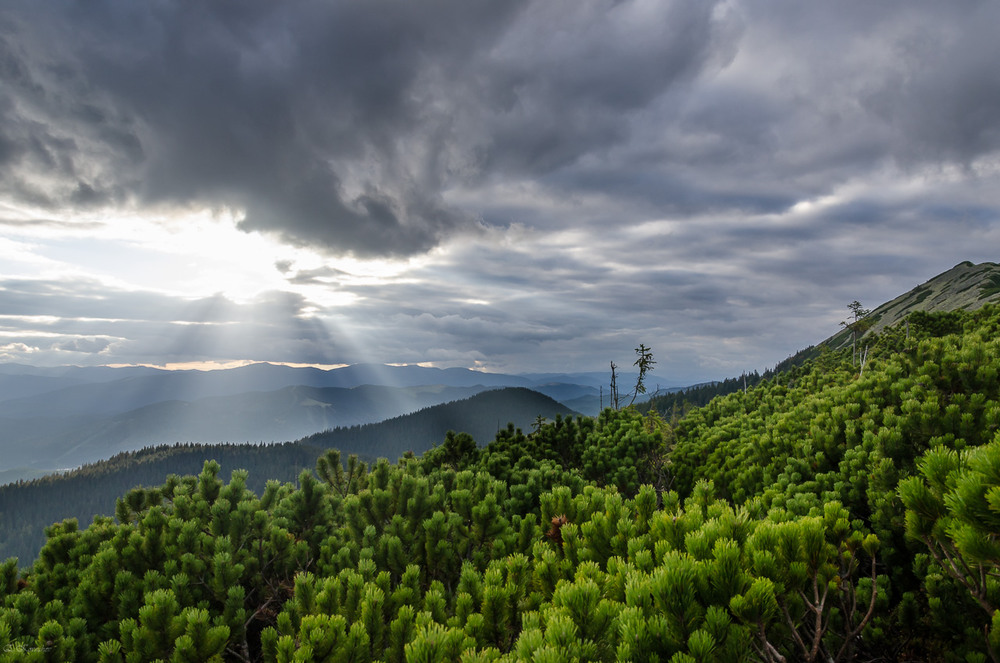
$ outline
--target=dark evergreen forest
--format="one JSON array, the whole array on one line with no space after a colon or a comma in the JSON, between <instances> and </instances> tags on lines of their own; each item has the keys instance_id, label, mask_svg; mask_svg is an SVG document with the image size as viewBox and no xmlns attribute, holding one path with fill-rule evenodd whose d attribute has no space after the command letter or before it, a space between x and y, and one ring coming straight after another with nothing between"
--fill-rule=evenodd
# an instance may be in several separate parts
<instances>
[{"instance_id":1,"label":"dark evergreen forest","mask_svg":"<svg viewBox=\"0 0 1000 663\"><path fill-rule=\"evenodd\" d=\"M849 349L826 352L680 414L607 409L596 418L560 417L523 430L508 425L483 448L467 433L448 433L438 446L420 455L368 462L329 449L293 482L273 480L252 491L246 469L221 476L219 462L123 494L112 513L82 529L74 519L50 526L42 552L28 569L9 559L0 570L0 661L534 661L983 661L1000 659L1000 307L908 317L908 324L861 338L863 358Z\"/></svg>"}]
</instances>

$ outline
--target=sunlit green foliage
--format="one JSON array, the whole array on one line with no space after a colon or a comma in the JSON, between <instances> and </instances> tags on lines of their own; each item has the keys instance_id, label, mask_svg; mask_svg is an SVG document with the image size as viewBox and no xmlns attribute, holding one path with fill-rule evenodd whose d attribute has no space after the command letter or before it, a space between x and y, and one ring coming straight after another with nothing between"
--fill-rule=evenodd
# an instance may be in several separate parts
<instances>
[{"instance_id":1,"label":"sunlit green foliage","mask_svg":"<svg viewBox=\"0 0 1000 663\"><path fill-rule=\"evenodd\" d=\"M1000 319L996 306L976 312L912 313L907 324L864 339L870 349L864 373L842 353L828 353L757 388L718 399L684 417L674 428L675 449L671 457L675 489L686 494L698 480L711 479L724 497L762 511L777 509L801 518L820 514L826 503L839 502L881 540L880 553L889 580L885 606L877 611L866 641L884 639L889 632L906 633L893 643L884 640L880 647L921 647L929 658L984 654L982 617L973 615L959 583L936 560L905 537L904 507L897 490L901 480L914 474L924 454L955 453L991 442L1000 426L1000 342L997 335Z\"/></svg>"},{"instance_id":2,"label":"sunlit green foliage","mask_svg":"<svg viewBox=\"0 0 1000 663\"><path fill-rule=\"evenodd\" d=\"M940 584L932 575L942 572L957 583L980 610L973 610L964 622L969 638L976 639L976 633L985 633L987 650L993 661L1000 657L1000 521L1000 434L991 444L958 452L951 449L937 448L927 453L919 463L919 474L901 482L899 492L906 509L906 533L925 545L935 564L925 567L929 593L938 605L942 598L936 590Z\"/></svg>"}]
</instances>

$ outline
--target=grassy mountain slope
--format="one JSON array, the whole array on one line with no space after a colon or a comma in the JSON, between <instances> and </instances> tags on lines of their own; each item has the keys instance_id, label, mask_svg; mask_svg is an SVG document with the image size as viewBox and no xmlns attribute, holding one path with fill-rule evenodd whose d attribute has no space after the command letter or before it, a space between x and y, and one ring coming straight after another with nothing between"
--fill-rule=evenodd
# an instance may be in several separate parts
<instances>
[{"instance_id":1,"label":"grassy mountain slope","mask_svg":"<svg viewBox=\"0 0 1000 663\"><path fill-rule=\"evenodd\" d=\"M878 307L873 312L873 316L879 318L872 330L877 332L888 326L893 326L905 318L908 313L915 311L936 312L958 310L975 310L990 302L1000 302L1000 264L987 262L976 264L966 261L916 287L907 293Z\"/></svg>"},{"instance_id":2,"label":"grassy mountain slope","mask_svg":"<svg viewBox=\"0 0 1000 663\"><path fill-rule=\"evenodd\" d=\"M916 311L933 312L944 312L958 310L975 310L989 303L1000 302L1000 264L988 262L977 264L966 261L932 278L890 301L883 304L872 310L870 318L874 323L868 333L873 334L900 323L911 313ZM822 343L831 348L846 347L850 342L850 330L844 329Z\"/></svg>"},{"instance_id":3,"label":"grassy mountain slope","mask_svg":"<svg viewBox=\"0 0 1000 663\"><path fill-rule=\"evenodd\" d=\"M989 303L1000 303L1000 264L986 262L977 265L966 261L918 286L906 293L875 308L870 316L874 323L867 334L874 335L885 329L902 323L909 314L919 311L928 312L946 312L960 310L975 310ZM741 391L775 375L792 369L818 357L826 350L847 348L851 343L851 331L843 329L818 344L801 350L762 374L755 372L717 382L699 385L655 396L640 407L644 410L652 407L667 417L678 415L692 408L704 406L715 397Z\"/></svg>"}]
</instances>

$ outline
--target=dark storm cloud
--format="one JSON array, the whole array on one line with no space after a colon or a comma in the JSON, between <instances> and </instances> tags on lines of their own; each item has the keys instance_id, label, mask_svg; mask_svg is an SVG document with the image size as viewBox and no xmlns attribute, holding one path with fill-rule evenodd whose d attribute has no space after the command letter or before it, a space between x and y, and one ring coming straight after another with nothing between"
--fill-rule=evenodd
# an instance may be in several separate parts
<instances>
[{"instance_id":1,"label":"dark storm cloud","mask_svg":"<svg viewBox=\"0 0 1000 663\"><path fill-rule=\"evenodd\" d=\"M442 141L447 133L448 113L428 113L428 102L439 92L422 84L428 72L447 80L448 69L470 57L472 49L488 46L516 8L516 3L296 3L244 2L231 4L170 2L151 5L112 1L8 10L0 61L12 92L3 106L4 126L0 164L38 176L11 180L11 195L50 205L102 202L123 195L154 203L230 206L246 210L245 228L278 231L291 241L318 244L332 251L400 255L435 245L443 233L471 221L467 213L447 208L440 201Z\"/></svg>"},{"instance_id":2,"label":"dark storm cloud","mask_svg":"<svg viewBox=\"0 0 1000 663\"><path fill-rule=\"evenodd\" d=\"M532 259L533 241L490 249L481 245L454 253L450 261L411 272L407 283L343 287L360 298L350 306L355 333L395 361L437 361L466 366L475 361L495 370L568 370L584 366L591 370L606 367L609 360L625 361L639 342L653 344L673 380L696 379L706 371L697 365L700 358L683 346L702 333L745 335L759 328L759 315L738 314L726 302L741 292L737 283L676 269L643 269L625 277L616 270L619 246L588 252L590 264Z\"/></svg>"},{"instance_id":3,"label":"dark storm cloud","mask_svg":"<svg viewBox=\"0 0 1000 663\"><path fill-rule=\"evenodd\" d=\"M861 97L863 105L890 128L893 153L901 159L921 162L945 160L966 164L978 157L1000 149L1000 78L995 65L1000 54L995 27L1000 21L1000 7L996 3L972 1L949 6L922 3L925 20L917 23L892 44L894 62L887 69L880 85Z\"/></svg>"},{"instance_id":4,"label":"dark storm cloud","mask_svg":"<svg viewBox=\"0 0 1000 663\"><path fill-rule=\"evenodd\" d=\"M0 101L0 165L7 194L38 205L84 207L131 201L244 209L243 228L277 232L290 242L363 255L400 255L424 252L457 230L475 230L479 218L502 219L495 204L449 204L448 193L457 189L481 192L504 180L534 179L554 193L601 192L631 209L688 216L716 210L775 212L893 160L899 164L967 163L1000 147L1000 82L994 65L1000 54L992 29L1000 20L997 3L844 3L822 7L812 3L590 2L339 2L141 3L109 0L93 3L27 3L5 7L0 22L0 74L6 90Z\"/></svg>"},{"instance_id":5,"label":"dark storm cloud","mask_svg":"<svg viewBox=\"0 0 1000 663\"><path fill-rule=\"evenodd\" d=\"M628 139L629 129L622 115L641 108L673 86L691 79L720 52L710 3L643 4L639 3L409 2L330 3L326 2L142 3L112 1L7 7L0 25L0 73L6 85L0 155L8 195L45 206L86 206L128 201L245 209L244 228L275 231L291 242L318 245L334 253L411 254L429 249L455 229L475 229L479 211L446 205L442 192L451 185L486 180L499 174L543 175Z\"/></svg>"}]
</instances>

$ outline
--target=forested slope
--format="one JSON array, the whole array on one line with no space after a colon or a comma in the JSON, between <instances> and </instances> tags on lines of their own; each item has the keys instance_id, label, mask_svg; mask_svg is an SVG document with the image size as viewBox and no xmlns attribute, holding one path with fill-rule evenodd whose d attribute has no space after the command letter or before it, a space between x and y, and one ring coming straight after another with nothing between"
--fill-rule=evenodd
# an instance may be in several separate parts
<instances>
[{"instance_id":1,"label":"forested slope","mask_svg":"<svg viewBox=\"0 0 1000 663\"><path fill-rule=\"evenodd\" d=\"M441 442L448 430L465 432L484 445L509 423L526 430L538 417L553 419L558 415L567 416L578 414L551 398L528 388L510 387L486 391L469 398L422 409L410 414L392 418L377 423L338 428L311 435L302 439L302 443L321 448L336 448L348 453L355 453L369 461L379 457L395 459L407 452L421 453Z\"/></svg>"},{"instance_id":2,"label":"forested slope","mask_svg":"<svg viewBox=\"0 0 1000 663\"><path fill-rule=\"evenodd\" d=\"M921 640L916 614L924 614L937 637L921 646L937 648L966 647L980 640L993 611L972 611L970 600L926 557L927 547L907 536L906 515L899 491L900 480L916 475L926 451L944 452L954 457L996 440L1000 419L1000 317L996 306L973 312L911 313L908 327L899 326L867 339L871 351L866 365L856 365L839 353L827 353L807 366L777 375L765 388L735 393L691 412L674 429L675 447L671 454L674 488L685 495L700 481L712 481L719 495L758 513L774 509L794 516L815 512L825 504L838 501L881 540L881 559L890 582L885 597L898 605L886 629L911 628L915 639ZM909 518L942 517L940 513L917 510ZM944 529L935 536L952 536ZM990 538L1000 533L994 526Z\"/></svg>"},{"instance_id":3,"label":"forested slope","mask_svg":"<svg viewBox=\"0 0 1000 663\"><path fill-rule=\"evenodd\" d=\"M906 318L914 313L947 313L957 310L974 310L990 304L1000 304L1000 264L986 262L977 265L966 261L870 311L865 317L865 328L874 334L887 327L900 326L905 330ZM841 330L815 346L806 347L760 375L757 371L728 379L695 386L673 392L653 396L649 401L638 406L641 412L654 407L667 417L676 417L695 407L704 406L715 397L742 391L774 376L820 357L823 353L848 347L852 339L852 332L846 320Z\"/></svg>"},{"instance_id":4,"label":"forested slope","mask_svg":"<svg viewBox=\"0 0 1000 663\"><path fill-rule=\"evenodd\" d=\"M509 423L527 429L537 417L552 419L572 412L543 394L519 387L484 391L469 398L429 407L379 423L333 429L294 442L272 445L234 444L197 444L161 445L119 455L66 473L0 486L0 560L13 556L28 561L34 558L44 542L44 530L50 524L71 517L88 524L95 515L112 513L117 498L134 487L160 485L168 474L198 474L206 460L216 460L225 473L238 469L248 470L247 487L260 495L268 480L294 481L302 469L312 468L325 448L335 447L369 462L381 457L396 459L407 452L421 453L443 440L450 429L466 432L484 445Z\"/></svg>"},{"instance_id":5,"label":"forested slope","mask_svg":"<svg viewBox=\"0 0 1000 663\"><path fill-rule=\"evenodd\" d=\"M17 557L25 561L33 559L45 541L44 530L49 525L67 518L75 518L86 525L98 514L112 514L117 499L136 486L160 486L168 474L199 474L206 460L216 460L222 468L248 470L248 487L259 493L264 489L267 480L294 481L302 469L313 467L322 450L295 443L275 445L224 444L216 445L165 445L117 455L107 460L88 465L68 473L51 475L32 480L0 486L0 558Z\"/></svg>"},{"instance_id":6,"label":"forested slope","mask_svg":"<svg viewBox=\"0 0 1000 663\"><path fill-rule=\"evenodd\" d=\"M198 474L127 494L110 517L81 530L72 521L52 528L38 561L20 577L12 561L0 573L0 660L117 661L661 661L996 660L1000 652L1000 460L998 372L1000 309L988 307L976 312L910 315L909 333L893 328L872 339L865 365L853 365L850 353L832 353L688 413L671 428L658 414L607 410L597 418L557 419L527 433L507 427L483 450L468 435L454 434L423 456L367 465L330 451L294 484L270 482L261 494L248 490L244 471L224 482L214 462Z\"/></svg>"},{"instance_id":7,"label":"forested slope","mask_svg":"<svg viewBox=\"0 0 1000 663\"><path fill-rule=\"evenodd\" d=\"M770 381L778 374L789 371L809 361L817 358L829 349L824 350L822 346L810 346L787 358L770 369L765 370L763 374L757 371L743 373L739 376L692 386L667 393L656 394L643 403L635 404L640 413L655 410L673 422L694 408L704 406L717 397L724 396L740 391L746 391L765 381Z\"/></svg>"}]
</instances>

